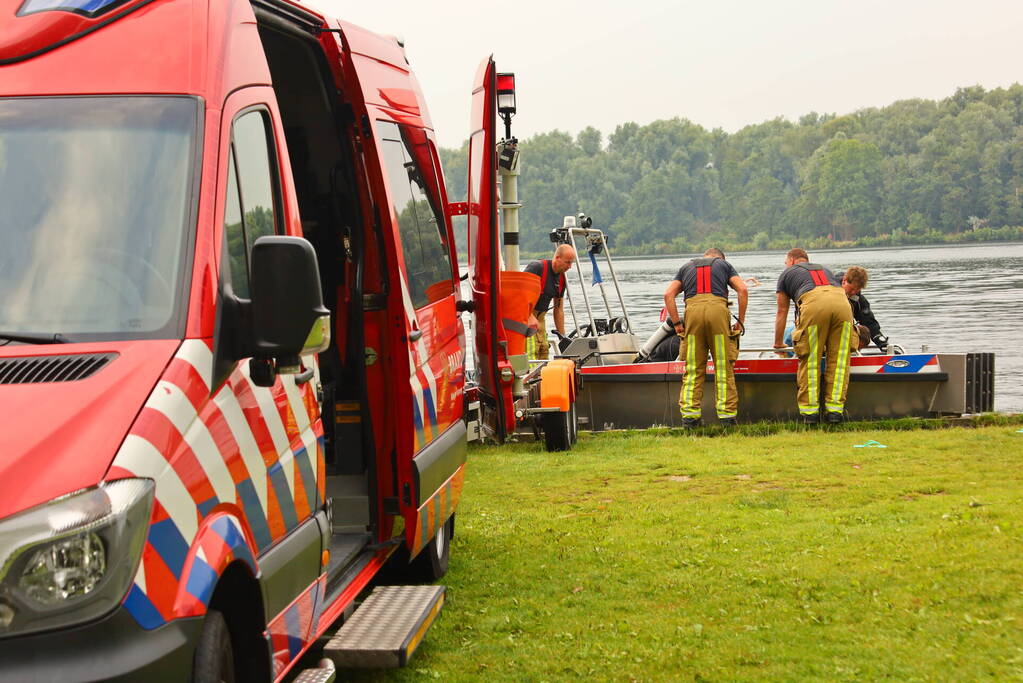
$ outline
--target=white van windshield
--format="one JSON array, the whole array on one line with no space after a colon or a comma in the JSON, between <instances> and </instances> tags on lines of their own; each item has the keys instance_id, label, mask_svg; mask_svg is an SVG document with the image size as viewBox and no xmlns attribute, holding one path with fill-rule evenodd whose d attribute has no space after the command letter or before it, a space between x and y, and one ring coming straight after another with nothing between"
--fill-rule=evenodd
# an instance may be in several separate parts
<instances>
[{"instance_id":1,"label":"white van windshield","mask_svg":"<svg viewBox=\"0 0 1023 683\"><path fill-rule=\"evenodd\" d=\"M183 284L186 228L194 201L193 180L196 152L198 99L185 97L0 98L0 258L0 345L4 335L60 335L70 341L181 337L185 291Z\"/></svg>"}]
</instances>

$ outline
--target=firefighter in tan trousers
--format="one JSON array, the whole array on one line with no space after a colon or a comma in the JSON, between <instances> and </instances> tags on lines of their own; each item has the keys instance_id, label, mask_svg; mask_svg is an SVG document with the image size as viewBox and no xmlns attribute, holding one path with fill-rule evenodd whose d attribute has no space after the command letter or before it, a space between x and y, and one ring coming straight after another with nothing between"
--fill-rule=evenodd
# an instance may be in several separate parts
<instances>
[{"instance_id":1,"label":"firefighter in tan trousers","mask_svg":"<svg viewBox=\"0 0 1023 683\"><path fill-rule=\"evenodd\" d=\"M683 427L699 426L702 413L702 397L706 375L708 352L714 359L715 409L719 421L724 427L736 424L738 402L733 366L738 354L738 342L745 319L748 300L747 287L719 248L707 249L702 258L697 258L682 266L665 291L664 302L676 332L683 339L680 354L686 361L679 401ZM728 304L728 286L736 291L738 299L738 321L731 328ZM685 302L684 322L680 319L675 299L683 291Z\"/></svg>"},{"instance_id":2,"label":"firefighter in tan trousers","mask_svg":"<svg viewBox=\"0 0 1023 683\"><path fill-rule=\"evenodd\" d=\"M858 345L849 301L839 281L829 269L810 262L806 250L795 248L787 253L785 261L786 269L779 278L776 289L777 303L774 348L782 348L786 321L791 301L796 303L796 326L791 338L798 360L797 383L797 402L799 413L805 423L815 424L820 422L820 403L823 396L826 423L840 423L843 419L849 379L850 354ZM822 354L826 357L826 369L822 384L820 368Z\"/></svg>"},{"instance_id":3,"label":"firefighter in tan trousers","mask_svg":"<svg viewBox=\"0 0 1023 683\"><path fill-rule=\"evenodd\" d=\"M537 334L527 337L527 353L532 359L547 360L549 356L549 344L546 323L546 315L553 301L553 318L556 332L562 337L566 335L565 326L563 300L567 284L565 274L575 262L576 254L574 247L567 244L560 244L556 249L552 259L542 259L531 262L522 270L537 275L541 280L541 291L528 325L537 329Z\"/></svg>"}]
</instances>

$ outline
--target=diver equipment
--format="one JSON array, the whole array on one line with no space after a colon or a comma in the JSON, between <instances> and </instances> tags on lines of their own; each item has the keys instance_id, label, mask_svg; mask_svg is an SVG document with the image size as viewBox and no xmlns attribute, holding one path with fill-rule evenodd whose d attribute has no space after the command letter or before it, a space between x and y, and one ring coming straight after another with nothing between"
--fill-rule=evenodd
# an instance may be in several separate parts
<instances>
[{"instance_id":1,"label":"diver equipment","mask_svg":"<svg viewBox=\"0 0 1023 683\"><path fill-rule=\"evenodd\" d=\"M674 329L674 322L670 320L665 320L653 333L642 346L632 362L637 363L646 362L659 344L666 339L675 334Z\"/></svg>"}]
</instances>

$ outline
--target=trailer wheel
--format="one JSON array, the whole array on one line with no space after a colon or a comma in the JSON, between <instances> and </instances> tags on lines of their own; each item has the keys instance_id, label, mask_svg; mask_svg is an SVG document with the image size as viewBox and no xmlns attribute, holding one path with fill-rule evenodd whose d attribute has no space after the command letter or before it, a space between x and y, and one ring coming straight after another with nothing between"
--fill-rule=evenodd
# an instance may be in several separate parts
<instances>
[{"instance_id":1,"label":"trailer wheel","mask_svg":"<svg viewBox=\"0 0 1023 683\"><path fill-rule=\"evenodd\" d=\"M454 529L454 513L445 524L439 527L433 538L421 551L411 563L408 572L411 579L418 582L431 583L443 577L447 572L450 554L450 542Z\"/></svg>"},{"instance_id":2,"label":"trailer wheel","mask_svg":"<svg viewBox=\"0 0 1023 683\"><path fill-rule=\"evenodd\" d=\"M215 609L210 609L206 615L196 648L193 663L192 683L235 683L234 661L230 633L223 614Z\"/></svg>"},{"instance_id":3,"label":"trailer wheel","mask_svg":"<svg viewBox=\"0 0 1023 683\"><path fill-rule=\"evenodd\" d=\"M567 411L549 412L542 413L545 447L548 452L565 451L571 449L572 439L572 430L570 424L571 409Z\"/></svg>"}]
</instances>

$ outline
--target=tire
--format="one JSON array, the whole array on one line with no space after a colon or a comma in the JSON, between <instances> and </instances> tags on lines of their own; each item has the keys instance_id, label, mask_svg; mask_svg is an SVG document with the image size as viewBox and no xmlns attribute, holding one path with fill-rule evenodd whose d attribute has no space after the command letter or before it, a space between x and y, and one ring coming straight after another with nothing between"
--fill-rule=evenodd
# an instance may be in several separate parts
<instances>
[{"instance_id":1,"label":"tire","mask_svg":"<svg viewBox=\"0 0 1023 683\"><path fill-rule=\"evenodd\" d=\"M437 531L431 540L408 566L408 576L412 581L424 583L431 583L438 580L444 576L448 569L450 553L450 543L454 530L454 513Z\"/></svg>"},{"instance_id":2,"label":"tire","mask_svg":"<svg viewBox=\"0 0 1023 683\"><path fill-rule=\"evenodd\" d=\"M571 449L572 438L569 417L570 412L560 412L542 412L542 417L545 446L548 452L566 451Z\"/></svg>"},{"instance_id":3,"label":"tire","mask_svg":"<svg viewBox=\"0 0 1023 683\"><path fill-rule=\"evenodd\" d=\"M234 657L230 633L224 615L216 609L211 609L207 612L196 648L193 663L192 683L235 683Z\"/></svg>"}]
</instances>

